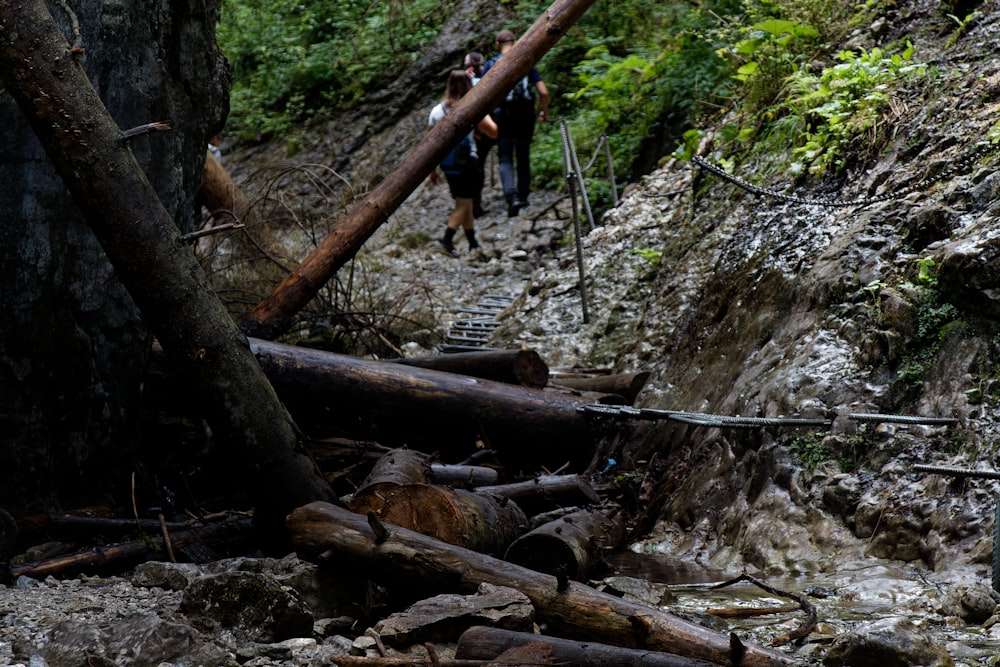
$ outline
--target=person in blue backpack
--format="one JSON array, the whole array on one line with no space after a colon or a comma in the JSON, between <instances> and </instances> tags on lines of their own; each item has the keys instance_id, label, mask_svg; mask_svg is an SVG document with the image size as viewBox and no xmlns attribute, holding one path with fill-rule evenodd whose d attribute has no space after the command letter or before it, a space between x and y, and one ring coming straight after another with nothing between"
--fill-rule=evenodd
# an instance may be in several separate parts
<instances>
[{"instance_id":1,"label":"person in blue backpack","mask_svg":"<svg viewBox=\"0 0 1000 667\"><path fill-rule=\"evenodd\" d=\"M450 256L455 256L454 238L459 228L463 229L471 251L479 247L474 228L473 202L482 182L474 134L471 130L454 149L448 153L439 165L445 174L455 206L447 221L444 235L438 242L442 250ZM445 116L472 87L471 78L465 70L456 69L450 72L444 99L431 110L428 120L428 127L432 127L442 120ZM497 127L488 114L476 124L475 131L492 138L497 138ZM436 184L439 178L436 168L430 175L431 184Z\"/></svg>"},{"instance_id":2,"label":"person in blue backpack","mask_svg":"<svg viewBox=\"0 0 1000 667\"><path fill-rule=\"evenodd\" d=\"M511 89L492 114L498 126L498 156L500 176L504 193L508 206L508 217L516 216L528 203L531 176L530 159L530 147L535 127L536 118L544 122L548 120L549 93L536 67L532 67L529 73ZM500 54L484 63L482 73L483 77L501 57L511 49L516 40L514 33L509 30L501 30L495 39ZM536 112L536 94L539 104Z\"/></svg>"}]
</instances>

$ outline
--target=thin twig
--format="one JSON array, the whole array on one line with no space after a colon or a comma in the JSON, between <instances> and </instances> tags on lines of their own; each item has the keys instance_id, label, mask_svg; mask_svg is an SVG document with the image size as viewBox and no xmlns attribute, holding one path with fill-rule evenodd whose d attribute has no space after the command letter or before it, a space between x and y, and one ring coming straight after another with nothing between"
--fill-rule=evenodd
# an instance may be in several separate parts
<instances>
[{"instance_id":1,"label":"thin twig","mask_svg":"<svg viewBox=\"0 0 1000 667\"><path fill-rule=\"evenodd\" d=\"M806 612L806 619L799 627L775 638L771 641L771 645L776 647L784 645L798 639L803 639L810 633L817 623L817 610L808 600L796 594L780 590L744 572L742 575L732 580L715 585L712 589L719 589L743 581L751 583L771 594L791 599L797 602L802 610Z\"/></svg>"},{"instance_id":2,"label":"thin twig","mask_svg":"<svg viewBox=\"0 0 1000 667\"><path fill-rule=\"evenodd\" d=\"M172 129L171 121L160 121L142 125L126 130L119 132L116 138L120 142L125 142L134 137L152 132L168 131Z\"/></svg>"},{"instance_id":3,"label":"thin twig","mask_svg":"<svg viewBox=\"0 0 1000 667\"><path fill-rule=\"evenodd\" d=\"M246 226L241 223L226 223L182 235L179 239L182 243L192 242L200 238L229 231L242 229Z\"/></svg>"},{"instance_id":4,"label":"thin twig","mask_svg":"<svg viewBox=\"0 0 1000 667\"><path fill-rule=\"evenodd\" d=\"M169 533L166 524L164 515L161 512L158 516L160 523L161 532L168 555L171 563L177 563L174 553L173 548Z\"/></svg>"}]
</instances>

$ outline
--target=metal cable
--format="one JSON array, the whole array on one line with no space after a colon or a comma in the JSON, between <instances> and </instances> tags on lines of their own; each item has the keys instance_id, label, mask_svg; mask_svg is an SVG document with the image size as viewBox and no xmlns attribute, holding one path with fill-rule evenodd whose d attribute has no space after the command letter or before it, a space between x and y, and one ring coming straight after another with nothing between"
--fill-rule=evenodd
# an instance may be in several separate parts
<instances>
[{"instance_id":1,"label":"metal cable","mask_svg":"<svg viewBox=\"0 0 1000 667\"><path fill-rule=\"evenodd\" d=\"M956 424L959 420L952 418L942 418L915 416L889 415L881 414L863 414L849 414L848 418L856 421L874 423L891 423L904 424L927 425L951 425Z\"/></svg>"},{"instance_id":2,"label":"metal cable","mask_svg":"<svg viewBox=\"0 0 1000 667\"><path fill-rule=\"evenodd\" d=\"M976 470L951 466L945 466L925 464L914 464L911 469L916 472L920 472L953 476L960 477L968 477L988 479L1000 479L1000 471L990 470Z\"/></svg>"},{"instance_id":3,"label":"metal cable","mask_svg":"<svg viewBox=\"0 0 1000 667\"><path fill-rule=\"evenodd\" d=\"M833 198L802 198L753 185L699 156L692 157L692 162L702 168L724 179L753 194L791 203L832 207L842 207L865 206L900 198L922 189L925 190L937 183L953 176L992 151L1000 149L1000 142L994 144L986 143L969 156L958 161L938 175L892 192L867 198L848 200Z\"/></svg>"}]
</instances>

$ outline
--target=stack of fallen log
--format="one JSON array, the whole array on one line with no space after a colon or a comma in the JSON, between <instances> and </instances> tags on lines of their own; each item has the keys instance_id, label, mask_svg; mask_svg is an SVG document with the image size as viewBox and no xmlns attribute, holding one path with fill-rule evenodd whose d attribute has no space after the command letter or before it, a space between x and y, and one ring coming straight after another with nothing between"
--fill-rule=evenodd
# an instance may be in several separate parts
<instances>
[{"instance_id":1,"label":"stack of fallen log","mask_svg":"<svg viewBox=\"0 0 1000 667\"><path fill-rule=\"evenodd\" d=\"M626 514L592 485L587 473L596 465L601 437L578 407L595 402L632 404L649 374L551 373L534 351L474 352L403 361L378 362L251 339L251 345L264 370L311 440L311 454L333 485L348 488L343 507L317 502L295 510L287 519L289 540L300 557L322 563L350 564L352 571L413 595L474 592L483 582L517 589L529 599L547 636L474 626L461 635L454 664L486 664L506 653L505 664L641 664L695 667L712 664L769 666L790 664L783 655L707 629L651 607L599 592L584 583L602 574L608 554L621 546L626 530ZM155 537L18 566L17 575L67 574L121 559L122 566L178 549L183 560L188 544L232 540L234 533L249 534L250 518L239 514L196 523L146 525ZM153 365L151 392L173 392L169 374ZM87 530L85 521L54 517L49 530ZM352 656L339 664L394 664ZM201 531L208 539L191 540L191 531ZM103 518L100 530L110 531L115 526Z\"/></svg>"}]
</instances>

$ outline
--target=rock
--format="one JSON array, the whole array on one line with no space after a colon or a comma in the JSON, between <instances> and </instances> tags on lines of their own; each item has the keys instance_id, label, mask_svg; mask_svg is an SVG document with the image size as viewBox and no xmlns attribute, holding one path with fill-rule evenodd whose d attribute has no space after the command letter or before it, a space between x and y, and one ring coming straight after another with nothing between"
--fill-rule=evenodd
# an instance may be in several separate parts
<instances>
[{"instance_id":1,"label":"rock","mask_svg":"<svg viewBox=\"0 0 1000 667\"><path fill-rule=\"evenodd\" d=\"M603 585L598 588L610 594L629 600L657 607L669 604L676 601L676 597L669 589L666 584L650 582L645 580L624 576L614 576L603 579Z\"/></svg>"},{"instance_id":2,"label":"rock","mask_svg":"<svg viewBox=\"0 0 1000 667\"><path fill-rule=\"evenodd\" d=\"M989 586L983 583L974 583L967 585L957 586L948 591L942 603L940 611L943 615L958 617L971 624L983 624L993 616L997 603Z\"/></svg>"},{"instance_id":3,"label":"rock","mask_svg":"<svg viewBox=\"0 0 1000 667\"><path fill-rule=\"evenodd\" d=\"M266 575L248 572L226 572L201 577L192 581L185 591L179 610L197 629L214 634L224 630L238 640L265 643L273 643L295 637L312 637L313 615L297 593Z\"/></svg>"},{"instance_id":4,"label":"rock","mask_svg":"<svg viewBox=\"0 0 1000 667\"><path fill-rule=\"evenodd\" d=\"M154 614L144 614L125 619L113 619L102 623L68 620L55 624L46 635L38 657L50 667L81 667L81 655L88 655L87 665L110 665L127 664L131 667L152 667L175 660L192 660L191 664L235 665L222 648L205 643L193 629L175 621L162 618Z\"/></svg>"},{"instance_id":5,"label":"rock","mask_svg":"<svg viewBox=\"0 0 1000 667\"><path fill-rule=\"evenodd\" d=\"M157 587L167 590L183 590L199 573L199 569L196 565L188 563L174 563L154 561L139 564L136 568L131 579L132 585L148 588Z\"/></svg>"},{"instance_id":6,"label":"rock","mask_svg":"<svg viewBox=\"0 0 1000 667\"><path fill-rule=\"evenodd\" d=\"M390 616L376 624L374 630L387 645L402 646L426 641L452 640L473 625L482 625L520 631L531 631L535 611L526 595L513 589L482 583L474 596L445 594L418 602L401 612Z\"/></svg>"},{"instance_id":7,"label":"rock","mask_svg":"<svg viewBox=\"0 0 1000 667\"><path fill-rule=\"evenodd\" d=\"M900 617L889 617L859 626L836 639L823 658L823 667L913 667L918 665L924 667L953 667L954 663L944 647L934 643L927 634L917 627L908 619Z\"/></svg>"}]
</instances>

